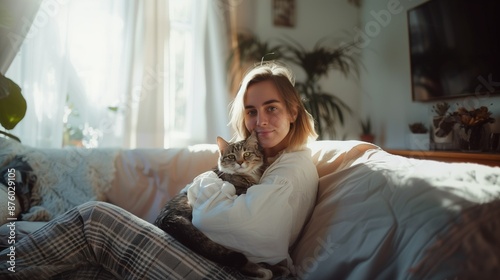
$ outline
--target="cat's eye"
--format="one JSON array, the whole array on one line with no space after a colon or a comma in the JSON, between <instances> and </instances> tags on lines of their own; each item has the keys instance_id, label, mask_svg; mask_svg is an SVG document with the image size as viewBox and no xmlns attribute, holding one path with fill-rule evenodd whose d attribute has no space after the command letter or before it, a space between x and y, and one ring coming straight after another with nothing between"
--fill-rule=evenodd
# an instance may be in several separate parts
<instances>
[{"instance_id":1,"label":"cat's eye","mask_svg":"<svg viewBox=\"0 0 500 280\"><path fill-rule=\"evenodd\" d=\"M232 155L228 155L226 158L230 160L235 160L236 159L235 155L231 154Z\"/></svg>"},{"instance_id":2,"label":"cat's eye","mask_svg":"<svg viewBox=\"0 0 500 280\"><path fill-rule=\"evenodd\" d=\"M245 157L249 157L251 154L251 152L246 152L242 155Z\"/></svg>"}]
</instances>

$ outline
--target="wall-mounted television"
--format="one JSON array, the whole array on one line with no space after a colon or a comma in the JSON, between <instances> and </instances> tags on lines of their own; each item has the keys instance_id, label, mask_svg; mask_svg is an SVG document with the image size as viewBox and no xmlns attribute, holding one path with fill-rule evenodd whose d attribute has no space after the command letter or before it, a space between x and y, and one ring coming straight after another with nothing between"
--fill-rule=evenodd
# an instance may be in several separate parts
<instances>
[{"instance_id":1,"label":"wall-mounted television","mask_svg":"<svg viewBox=\"0 0 500 280\"><path fill-rule=\"evenodd\" d=\"M500 0L430 0L415 7L408 9L407 16L409 39L412 95L413 101L431 101L475 95L486 96L500 94Z\"/></svg>"}]
</instances>

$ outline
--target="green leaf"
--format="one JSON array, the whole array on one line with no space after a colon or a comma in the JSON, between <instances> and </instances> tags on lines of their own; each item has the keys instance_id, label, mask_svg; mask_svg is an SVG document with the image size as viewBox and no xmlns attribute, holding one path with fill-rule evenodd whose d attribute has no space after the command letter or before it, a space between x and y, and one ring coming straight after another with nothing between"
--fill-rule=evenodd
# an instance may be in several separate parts
<instances>
[{"instance_id":1,"label":"green leaf","mask_svg":"<svg viewBox=\"0 0 500 280\"><path fill-rule=\"evenodd\" d=\"M14 128L24 117L27 109L27 105L26 101L22 95L21 89L18 85L8 78L0 74L0 123L5 129L10 130Z\"/></svg>"},{"instance_id":2,"label":"green leaf","mask_svg":"<svg viewBox=\"0 0 500 280\"><path fill-rule=\"evenodd\" d=\"M109 111L114 112L118 112L118 109L120 109L116 106L109 106L107 107Z\"/></svg>"}]
</instances>

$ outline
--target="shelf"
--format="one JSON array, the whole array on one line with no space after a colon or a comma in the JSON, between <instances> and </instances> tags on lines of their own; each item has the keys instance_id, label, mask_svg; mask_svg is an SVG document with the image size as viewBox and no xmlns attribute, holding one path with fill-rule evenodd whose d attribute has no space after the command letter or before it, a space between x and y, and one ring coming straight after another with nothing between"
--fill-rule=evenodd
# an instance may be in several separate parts
<instances>
[{"instance_id":1,"label":"shelf","mask_svg":"<svg viewBox=\"0 0 500 280\"><path fill-rule=\"evenodd\" d=\"M500 153L473 153L454 151L434 151L412 150L386 149L386 151L392 154L398 155L406 157L413 158L436 160L446 162L468 162L500 167Z\"/></svg>"}]
</instances>

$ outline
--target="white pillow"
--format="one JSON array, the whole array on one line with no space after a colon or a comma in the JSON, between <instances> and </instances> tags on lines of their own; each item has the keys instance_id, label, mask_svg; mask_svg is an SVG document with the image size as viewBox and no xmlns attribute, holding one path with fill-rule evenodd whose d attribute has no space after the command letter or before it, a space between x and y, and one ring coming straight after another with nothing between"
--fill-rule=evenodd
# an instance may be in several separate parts
<instances>
[{"instance_id":1,"label":"white pillow","mask_svg":"<svg viewBox=\"0 0 500 280\"><path fill-rule=\"evenodd\" d=\"M216 166L218 155L217 144L199 144L182 148L156 149L143 149L125 150L118 154L115 160L115 174L113 182L109 190L106 194L108 202L121 207L130 212L148 221L153 222L166 202L174 196L198 175Z\"/></svg>"}]
</instances>

